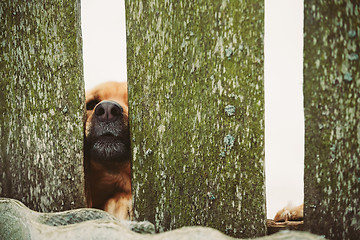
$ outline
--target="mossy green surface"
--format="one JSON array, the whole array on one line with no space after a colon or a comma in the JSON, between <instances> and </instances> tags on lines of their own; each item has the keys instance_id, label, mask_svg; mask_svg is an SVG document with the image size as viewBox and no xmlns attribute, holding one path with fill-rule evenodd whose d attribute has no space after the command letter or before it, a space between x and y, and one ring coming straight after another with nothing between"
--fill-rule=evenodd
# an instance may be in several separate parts
<instances>
[{"instance_id":1,"label":"mossy green surface","mask_svg":"<svg viewBox=\"0 0 360 240\"><path fill-rule=\"evenodd\" d=\"M264 2L260 1L242 2L236 1L143 1L126 1L127 42L129 99L129 111L132 139L133 161L133 189L135 208L135 216L137 220L148 220L155 224L159 232L184 226L199 225L214 227L228 234L239 237L252 237L264 235L266 231L265 224L264 135L264 77L263 70ZM229 115L225 109L230 105L236 109L235 113Z\"/></svg>"},{"instance_id":2,"label":"mossy green surface","mask_svg":"<svg viewBox=\"0 0 360 240\"><path fill-rule=\"evenodd\" d=\"M360 42L360 6L358 1L305 1L304 58L304 95L305 117L305 180L305 223L308 229L317 234L324 235L330 239L358 239L360 232L360 109L360 62L358 58Z\"/></svg>"},{"instance_id":3,"label":"mossy green surface","mask_svg":"<svg viewBox=\"0 0 360 240\"><path fill-rule=\"evenodd\" d=\"M17 199L28 205L32 209L39 211L58 211L80 207L84 207L83 143L84 89L82 58L82 47L80 17L80 2L76 0L72 1L18 1L3 1L0 5L0 53L0 94L1 98L0 109L0 195Z\"/></svg>"}]
</instances>

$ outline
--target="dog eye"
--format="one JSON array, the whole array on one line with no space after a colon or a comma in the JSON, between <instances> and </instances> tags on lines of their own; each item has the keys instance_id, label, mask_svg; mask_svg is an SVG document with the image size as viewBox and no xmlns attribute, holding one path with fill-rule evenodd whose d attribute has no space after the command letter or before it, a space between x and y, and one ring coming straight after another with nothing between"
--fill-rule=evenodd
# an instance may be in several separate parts
<instances>
[{"instance_id":1,"label":"dog eye","mask_svg":"<svg viewBox=\"0 0 360 240\"><path fill-rule=\"evenodd\" d=\"M100 101L96 99L94 99L92 100L87 103L86 104L86 109L89 110L93 110L95 107Z\"/></svg>"}]
</instances>

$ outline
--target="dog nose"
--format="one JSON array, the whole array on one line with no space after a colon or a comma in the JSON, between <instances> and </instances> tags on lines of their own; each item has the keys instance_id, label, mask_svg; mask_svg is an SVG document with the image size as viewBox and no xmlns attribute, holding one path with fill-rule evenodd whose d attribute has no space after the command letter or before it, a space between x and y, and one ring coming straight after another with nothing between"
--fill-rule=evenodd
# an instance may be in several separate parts
<instances>
[{"instance_id":1,"label":"dog nose","mask_svg":"<svg viewBox=\"0 0 360 240\"><path fill-rule=\"evenodd\" d=\"M95 108L94 113L100 121L114 121L121 117L123 112L123 108L117 103L112 101L101 101Z\"/></svg>"}]
</instances>

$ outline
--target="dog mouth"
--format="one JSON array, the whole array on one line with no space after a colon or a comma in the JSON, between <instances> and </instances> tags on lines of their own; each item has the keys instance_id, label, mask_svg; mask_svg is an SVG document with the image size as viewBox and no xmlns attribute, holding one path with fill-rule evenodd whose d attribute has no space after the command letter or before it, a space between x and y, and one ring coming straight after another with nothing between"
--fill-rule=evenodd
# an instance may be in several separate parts
<instances>
[{"instance_id":1,"label":"dog mouth","mask_svg":"<svg viewBox=\"0 0 360 240\"><path fill-rule=\"evenodd\" d=\"M105 133L97 137L97 141L113 141L117 139L118 137L114 134L110 132L106 132L108 133Z\"/></svg>"},{"instance_id":2,"label":"dog mouth","mask_svg":"<svg viewBox=\"0 0 360 240\"><path fill-rule=\"evenodd\" d=\"M90 148L90 153L93 159L97 161L106 162L120 162L128 157L129 149L129 144L122 138L116 134L110 132L106 132L92 139L92 141L88 143Z\"/></svg>"}]
</instances>

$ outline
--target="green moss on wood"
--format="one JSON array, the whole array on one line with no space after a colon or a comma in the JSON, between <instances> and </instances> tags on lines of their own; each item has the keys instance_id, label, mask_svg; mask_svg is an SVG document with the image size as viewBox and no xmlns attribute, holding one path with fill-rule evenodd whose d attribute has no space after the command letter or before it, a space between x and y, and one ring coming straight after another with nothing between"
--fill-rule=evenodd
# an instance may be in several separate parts
<instances>
[{"instance_id":1,"label":"green moss on wood","mask_svg":"<svg viewBox=\"0 0 360 240\"><path fill-rule=\"evenodd\" d=\"M305 133L305 223L308 229L317 234L325 235L331 239L356 239L360 233L360 185L358 181L360 174L360 107L360 63L358 58L360 42L360 23L359 19L360 7L357 1L305 1L304 75Z\"/></svg>"},{"instance_id":2,"label":"green moss on wood","mask_svg":"<svg viewBox=\"0 0 360 240\"><path fill-rule=\"evenodd\" d=\"M263 44L264 5L262 1L247 3L220 1L172 1L168 2L142 1L126 1L127 25L127 40L130 120L133 152L133 188L135 204L135 217L139 220L148 220L154 223L158 231L163 231L189 225L204 225L214 227L234 236L251 237L265 235L264 140ZM231 118L224 112L224 108L230 105L236 107L236 113ZM146 154L150 148L153 154Z\"/></svg>"},{"instance_id":3,"label":"green moss on wood","mask_svg":"<svg viewBox=\"0 0 360 240\"><path fill-rule=\"evenodd\" d=\"M0 173L0 196L19 199L34 210L43 211L60 211L84 206L84 184L82 156L83 140L83 108L84 88L82 68L82 47L80 21L80 1L54 1L46 3L39 1L5 1L0 6L0 47L1 51L0 86L1 97L0 110Z\"/></svg>"}]
</instances>

